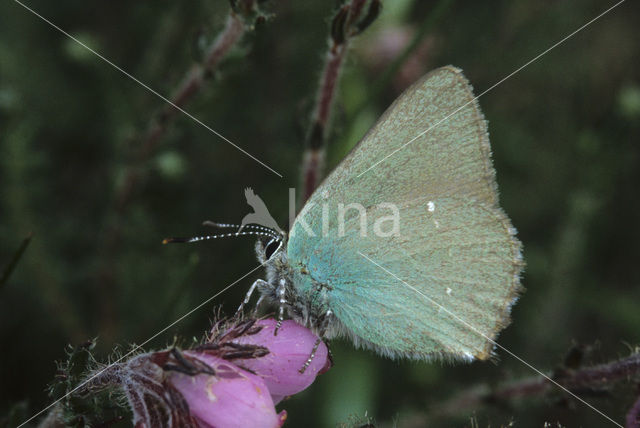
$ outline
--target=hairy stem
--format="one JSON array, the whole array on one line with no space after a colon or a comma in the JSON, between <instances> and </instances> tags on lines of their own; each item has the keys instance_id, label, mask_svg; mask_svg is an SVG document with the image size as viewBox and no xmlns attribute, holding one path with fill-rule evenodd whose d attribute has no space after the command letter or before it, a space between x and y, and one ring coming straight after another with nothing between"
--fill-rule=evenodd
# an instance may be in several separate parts
<instances>
[{"instance_id":1,"label":"hairy stem","mask_svg":"<svg viewBox=\"0 0 640 428\"><path fill-rule=\"evenodd\" d=\"M559 391L558 387L543 377L537 376L509 383L492 388L486 385L481 385L457 396L444 403L433 407L434 411L439 416L459 413L461 409L471 409L487 404L505 403L509 401L532 397L540 397L555 391ZM625 358L604 364L572 370L563 369L552 376L554 380L567 389L577 394L588 391L610 386L614 383L640 377L640 352Z\"/></svg>"},{"instance_id":2,"label":"hairy stem","mask_svg":"<svg viewBox=\"0 0 640 428\"><path fill-rule=\"evenodd\" d=\"M368 27L378 15L380 8L380 0L351 0L340 7L333 17L330 31L329 46L326 56L309 128L306 139L306 148L302 161L301 190L300 207L308 199L318 185L323 176L326 144L330 128L330 122L342 68L348 52L350 41Z\"/></svg>"},{"instance_id":3,"label":"hairy stem","mask_svg":"<svg viewBox=\"0 0 640 428\"><path fill-rule=\"evenodd\" d=\"M325 66L323 71L316 105L312 119L311 127L307 139L307 147L303 159L303 191L302 204L308 199L319 183L324 166L324 160L326 145L326 135L328 130L330 117L340 73L348 48L346 44L332 46L327 54Z\"/></svg>"},{"instance_id":4,"label":"hairy stem","mask_svg":"<svg viewBox=\"0 0 640 428\"><path fill-rule=\"evenodd\" d=\"M640 396L633 405L629 411L626 416L626 425L625 423L626 428L640 428Z\"/></svg>"},{"instance_id":5,"label":"hairy stem","mask_svg":"<svg viewBox=\"0 0 640 428\"><path fill-rule=\"evenodd\" d=\"M398 56L394 59L377 79L373 83L370 90L368 90L366 99L355 108L349 117L356 117L361 112L370 104L371 100L376 99L389 85L391 81L402 68L422 42L427 35L432 31L434 26L441 20L445 13L452 5L455 0L440 0L434 7L427 19L420 25L412 39Z\"/></svg>"},{"instance_id":6,"label":"hairy stem","mask_svg":"<svg viewBox=\"0 0 640 428\"><path fill-rule=\"evenodd\" d=\"M175 106L182 108L198 94L207 78L231 49L239 41L245 30L245 26L241 18L232 12L227 19L225 27L207 50L204 60L201 64L196 64L187 72L171 98L172 104L166 104L158 116L152 120L136 157L136 163L141 164L149 158L166 132L168 126L174 119L178 115L179 111ZM117 211L121 211L129 201L140 177L135 166L128 169L124 183L117 189L116 206Z\"/></svg>"},{"instance_id":7,"label":"hairy stem","mask_svg":"<svg viewBox=\"0 0 640 428\"><path fill-rule=\"evenodd\" d=\"M153 154L171 122L175 119L179 111L174 105L182 108L198 94L202 89L206 80L243 35L247 28L241 16L232 11L227 19L225 27L208 48L202 63L195 65L187 72L170 99L173 105L169 104L164 105L160 113L151 120L146 133L142 140L133 162L127 167L121 184L116 188L113 206L113 217L110 225L107 229L102 247L102 254L103 265L98 274L97 279L100 304L101 335L107 342L111 340L115 331L114 295L118 294L114 290L116 283L114 276L114 259L121 241L122 229L122 218L144 174L141 167Z\"/></svg>"}]
</instances>

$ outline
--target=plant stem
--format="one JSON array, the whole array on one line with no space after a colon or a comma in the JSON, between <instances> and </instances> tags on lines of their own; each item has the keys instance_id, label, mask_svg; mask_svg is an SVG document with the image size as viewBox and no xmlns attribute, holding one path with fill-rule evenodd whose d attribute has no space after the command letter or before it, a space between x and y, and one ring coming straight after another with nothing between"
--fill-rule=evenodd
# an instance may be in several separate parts
<instances>
[{"instance_id":1,"label":"plant stem","mask_svg":"<svg viewBox=\"0 0 640 428\"><path fill-rule=\"evenodd\" d=\"M330 118L342 65L346 56L348 47L346 42L339 45L333 44L327 53L325 66L322 75L315 108L313 113L310 131L307 138L307 148L304 154L303 161L302 189L303 195L300 203L303 204L313 192L319 183L323 172L326 147L326 136L328 132Z\"/></svg>"},{"instance_id":2,"label":"plant stem","mask_svg":"<svg viewBox=\"0 0 640 428\"><path fill-rule=\"evenodd\" d=\"M225 27L208 49L202 64L195 64L186 74L171 98L173 105L166 104L158 116L152 120L136 157L135 166L128 169L123 185L118 188L116 199L116 209L121 211L129 201L134 190L140 178L136 166L147 161L166 132L168 126L180 111L174 105L182 108L198 94L207 78L231 49L239 40L245 31L245 26L241 18L232 12L227 19Z\"/></svg>"},{"instance_id":3,"label":"plant stem","mask_svg":"<svg viewBox=\"0 0 640 428\"><path fill-rule=\"evenodd\" d=\"M102 247L103 251L102 257L103 265L98 274L97 278L100 307L101 336L105 339L105 344L111 341L115 332L115 311L114 302L116 282L114 276L114 260L121 241L122 229L122 218L144 174L141 167L153 154L171 122L176 117L179 110L170 104L165 104L158 115L151 120L150 124L133 161L127 168L121 183L115 190L113 209L114 215L110 225L107 229ZM208 48L202 63L192 66L174 92L171 101L174 105L182 108L200 92L206 80L243 35L247 28L242 18L232 11L227 19L225 27Z\"/></svg>"},{"instance_id":4,"label":"plant stem","mask_svg":"<svg viewBox=\"0 0 640 428\"><path fill-rule=\"evenodd\" d=\"M15 252L13 256L7 266L3 268L0 274L0 291L8 280L21 258L28 246L32 238L32 233L29 233L26 238L24 238L19 248Z\"/></svg>"},{"instance_id":5,"label":"plant stem","mask_svg":"<svg viewBox=\"0 0 640 428\"><path fill-rule=\"evenodd\" d=\"M342 68L346 57L351 39L361 33L374 21L378 14L381 6L379 0L372 0L367 5L367 0L351 0L340 7L334 15L330 29L329 48L327 52L309 128L306 139L306 148L302 161L301 190L300 207L304 204L319 184L323 174L327 139L329 131L331 117Z\"/></svg>"},{"instance_id":6,"label":"plant stem","mask_svg":"<svg viewBox=\"0 0 640 428\"><path fill-rule=\"evenodd\" d=\"M640 428L640 396L633 405L629 411L626 416L626 425L625 423L626 428Z\"/></svg>"},{"instance_id":7,"label":"plant stem","mask_svg":"<svg viewBox=\"0 0 640 428\"><path fill-rule=\"evenodd\" d=\"M449 400L433 407L434 413L441 417L446 415L457 414L463 409L469 409L488 404L504 403L509 401L532 397L543 396L559 389L545 378L540 376L535 376L492 388L486 385L480 385ZM616 382L640 376L640 352L622 359L604 364L574 370L563 369L551 377L564 387L576 393L606 387Z\"/></svg>"},{"instance_id":8,"label":"plant stem","mask_svg":"<svg viewBox=\"0 0 640 428\"><path fill-rule=\"evenodd\" d=\"M357 106L348 117L355 118L362 111L388 87L391 81L406 62L420 45L424 38L433 28L436 23L438 23L444 14L453 3L453 0L440 0L433 9L427 18L418 29L413 38L404 49L389 65L384 71L379 78L377 78L368 91L366 99Z\"/></svg>"}]
</instances>

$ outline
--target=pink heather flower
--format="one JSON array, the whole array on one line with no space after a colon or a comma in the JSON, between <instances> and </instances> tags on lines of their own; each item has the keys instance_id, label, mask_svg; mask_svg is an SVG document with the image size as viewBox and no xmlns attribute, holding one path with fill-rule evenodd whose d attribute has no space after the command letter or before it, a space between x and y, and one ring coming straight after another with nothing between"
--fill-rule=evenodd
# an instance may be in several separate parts
<instances>
[{"instance_id":1,"label":"pink heather flower","mask_svg":"<svg viewBox=\"0 0 640 428\"><path fill-rule=\"evenodd\" d=\"M125 362L111 365L98 373L93 386L117 385L121 387L130 405L133 415L133 423L136 428L169 427L200 428L281 427L286 419L286 411L276 413L274 402L304 390L314 381L316 376L329 369L331 365L327 347L309 330L292 321L285 321L275 336L276 320L232 319L217 322L206 342L191 349L182 351L176 348L137 355ZM318 346L310 363L302 374L300 371L309 359L316 342Z\"/></svg>"},{"instance_id":2,"label":"pink heather flower","mask_svg":"<svg viewBox=\"0 0 640 428\"><path fill-rule=\"evenodd\" d=\"M190 414L197 419L200 426L204 428L242 428L246 427L265 428L281 427L286 417L286 412L276 413L273 401L263 379L259 376L252 374L221 358L210 354L193 351L184 351L183 355L193 362L203 363L214 371L210 373L202 373L195 375L173 371L168 372L168 379L174 388L178 390L188 405Z\"/></svg>"},{"instance_id":3,"label":"pink heather flower","mask_svg":"<svg viewBox=\"0 0 640 428\"><path fill-rule=\"evenodd\" d=\"M257 345L265 347L270 351L267 355L257 358L235 359L233 363L248 369L262 377L271 394L273 400L276 404L287 396L295 394L307 388L315 379L317 375L325 372L331 367L331 363L327 346L321 341L310 364L302 374L300 371L308 360L318 337L308 329L291 320L284 321L275 336L276 319L264 319L256 322L254 327L263 327L259 332L252 334L243 334L229 341L233 343L247 345Z\"/></svg>"}]
</instances>

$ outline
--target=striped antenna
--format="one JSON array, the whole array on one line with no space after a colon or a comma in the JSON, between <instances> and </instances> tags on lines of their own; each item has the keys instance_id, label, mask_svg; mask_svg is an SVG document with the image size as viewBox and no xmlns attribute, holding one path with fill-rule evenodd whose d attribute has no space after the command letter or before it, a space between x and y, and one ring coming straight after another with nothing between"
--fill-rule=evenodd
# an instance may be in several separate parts
<instances>
[{"instance_id":1,"label":"striped antenna","mask_svg":"<svg viewBox=\"0 0 640 428\"><path fill-rule=\"evenodd\" d=\"M239 224L227 223L219 223L212 221L207 220L207 221L202 222L202 226L216 227L219 229L239 229L260 230L264 232L270 233L275 239L282 239L282 232L265 226L261 226L256 224L246 224L243 226Z\"/></svg>"},{"instance_id":2,"label":"striped antenna","mask_svg":"<svg viewBox=\"0 0 640 428\"><path fill-rule=\"evenodd\" d=\"M205 221L202 223L204 227L205 226L220 228L235 228L240 229L241 227L244 229L250 229L259 230L267 232L270 232L276 236L280 236L280 232L271 228L255 224L247 224L243 226L238 224L221 223L210 221Z\"/></svg>"},{"instance_id":3,"label":"striped antenna","mask_svg":"<svg viewBox=\"0 0 640 428\"><path fill-rule=\"evenodd\" d=\"M189 238L179 237L167 238L163 240L163 244L174 243L189 243L221 238L233 237L242 236L250 236L248 235L268 237L277 240L282 239L277 236L275 236L271 233L260 231L250 231L213 235L198 236Z\"/></svg>"}]
</instances>

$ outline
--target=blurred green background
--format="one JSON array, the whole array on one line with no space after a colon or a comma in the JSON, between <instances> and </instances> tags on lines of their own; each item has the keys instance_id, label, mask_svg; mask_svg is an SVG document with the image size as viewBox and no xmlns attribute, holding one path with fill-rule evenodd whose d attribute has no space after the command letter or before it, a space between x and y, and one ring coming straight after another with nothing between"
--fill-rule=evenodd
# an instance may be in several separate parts
<instances>
[{"instance_id":1,"label":"blurred green background","mask_svg":"<svg viewBox=\"0 0 640 428\"><path fill-rule=\"evenodd\" d=\"M273 0L264 4L273 17L245 36L186 110L285 176L281 179L185 116L179 115L155 149L139 163L135 155L150 120L163 108L162 101L12 1L0 3L0 267L5 266L28 234L34 237L11 277L0 289L0 415L22 401L27 417L49 403L45 389L55 373L54 359L64 359L64 346L98 336L98 357L105 359L114 345L141 342L256 266L252 239L219 240L197 245L161 246L162 237L200 234L202 220L238 222L248 211L242 190L249 185L262 197L281 226L287 223L288 187L297 187L306 125L319 78L334 2L288 2ZM514 308L512 325L500 336L500 343L539 369L550 373L574 344L588 346L587 363L598 363L628 355L640 341L640 167L640 82L639 3L628 1L479 99L489 125L502 202L523 240L527 265L523 281L527 291ZM334 167L402 90L428 70L450 63L462 68L478 94L614 4L600 1L443 1L387 0L378 21L353 42L338 95L328 156L329 167ZM286 427L330 426L366 412L384 426L468 426L474 414L480 427L514 422L517 427L541 427L545 421L571 426L607 426L608 422L589 408L558 393L516 405L469 408L435 419L438 403L476 387L532 376L532 371L500 350L498 362L455 366L386 360L342 342L332 343L336 365L306 391L279 405L290 413ZM170 95L190 66L202 56L199 48L221 30L230 7L227 1L30 1L28 5L162 94ZM232 314L257 272L150 343L157 350L174 338L199 336L208 328L215 304ZM620 423L638 394L631 383L585 399ZM444 8L401 69L389 79L380 78L438 6ZM141 180L123 209L116 208L126 172L134 168Z\"/></svg>"}]
</instances>

